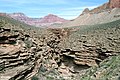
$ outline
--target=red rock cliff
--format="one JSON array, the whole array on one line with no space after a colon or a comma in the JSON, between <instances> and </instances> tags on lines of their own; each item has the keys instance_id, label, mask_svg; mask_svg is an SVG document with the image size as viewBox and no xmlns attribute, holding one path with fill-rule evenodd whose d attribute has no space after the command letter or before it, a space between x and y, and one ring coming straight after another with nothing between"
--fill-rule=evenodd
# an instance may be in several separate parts
<instances>
[{"instance_id":1,"label":"red rock cliff","mask_svg":"<svg viewBox=\"0 0 120 80\"><path fill-rule=\"evenodd\" d=\"M120 0L109 0L110 6L110 8L120 8Z\"/></svg>"}]
</instances>

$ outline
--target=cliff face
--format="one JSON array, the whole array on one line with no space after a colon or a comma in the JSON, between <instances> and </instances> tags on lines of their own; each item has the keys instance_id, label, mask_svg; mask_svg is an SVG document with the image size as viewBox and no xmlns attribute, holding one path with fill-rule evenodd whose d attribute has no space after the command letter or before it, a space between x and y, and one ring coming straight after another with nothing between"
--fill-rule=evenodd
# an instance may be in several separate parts
<instances>
[{"instance_id":1,"label":"cliff face","mask_svg":"<svg viewBox=\"0 0 120 80\"><path fill-rule=\"evenodd\" d=\"M120 8L120 0L109 0L110 6L110 8Z\"/></svg>"},{"instance_id":2,"label":"cliff face","mask_svg":"<svg viewBox=\"0 0 120 80\"><path fill-rule=\"evenodd\" d=\"M120 8L120 0L108 0L110 1L106 3L90 11L90 12L94 13L98 13L107 9Z\"/></svg>"}]
</instances>

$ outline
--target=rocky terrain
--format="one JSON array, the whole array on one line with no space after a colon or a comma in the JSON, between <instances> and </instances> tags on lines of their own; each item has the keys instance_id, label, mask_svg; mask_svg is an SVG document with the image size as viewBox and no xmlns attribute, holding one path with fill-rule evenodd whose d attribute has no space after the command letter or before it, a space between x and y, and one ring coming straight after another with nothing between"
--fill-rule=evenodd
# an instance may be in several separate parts
<instances>
[{"instance_id":1,"label":"rocky terrain","mask_svg":"<svg viewBox=\"0 0 120 80\"><path fill-rule=\"evenodd\" d=\"M68 28L58 29L49 29L45 29L29 26L13 19L6 17L1 16L0 19L0 80L24 80L22 79L28 80L26 79L33 80L83 80L87 80L106 79L110 80L114 79L119 80L120 75L119 74L120 65L118 63L120 51L119 49L120 47L119 43L120 39L120 20L115 21L110 23L102 24L91 26L84 26ZM104 66L102 65L106 65L105 71L104 74L108 74L110 76L106 76L102 74ZM111 74L107 71L111 69L115 73ZM106 66L110 64L114 61L118 61L111 64L114 64L110 66ZM93 73L92 75L90 71L94 72ZM93 69L94 71L91 70Z\"/></svg>"},{"instance_id":2,"label":"rocky terrain","mask_svg":"<svg viewBox=\"0 0 120 80\"><path fill-rule=\"evenodd\" d=\"M110 9L111 8L120 8L120 0L109 0Z\"/></svg>"},{"instance_id":3,"label":"rocky terrain","mask_svg":"<svg viewBox=\"0 0 120 80\"><path fill-rule=\"evenodd\" d=\"M31 18L26 16L25 14L21 13L14 13L10 14L5 14L11 17L16 20L23 22L29 25L40 27L47 26L47 27L54 24L60 24L66 22L68 22L68 20L66 20L55 15L51 14L48 15L42 18ZM2 16L2 13L1 14Z\"/></svg>"},{"instance_id":4,"label":"rocky terrain","mask_svg":"<svg viewBox=\"0 0 120 80\"><path fill-rule=\"evenodd\" d=\"M82 14L75 19L69 22L63 24L62 27L70 27L84 25L90 25L101 24L110 22L115 21L120 19L120 1L118 0L108 0L110 1L98 7L91 10L90 11L87 7L82 13Z\"/></svg>"},{"instance_id":5,"label":"rocky terrain","mask_svg":"<svg viewBox=\"0 0 120 80\"><path fill-rule=\"evenodd\" d=\"M119 72L118 72L120 69L119 60L116 64L114 63L113 62L113 66L111 65L111 67L108 66L106 65L111 63L110 62L108 59L108 63L105 64L104 60L110 56L114 56L114 58L115 58L119 56L120 54L119 47L120 47L119 43L115 43L118 42L119 42L119 38L120 38L119 34L120 28L119 30L120 23L119 19L118 21L110 23L98 25L90 26L81 26L76 28L80 30L78 30L72 33L71 34L64 44L65 48L69 49L68 53L65 53L66 56L73 57L71 58L75 61L73 62L80 65L94 66L98 66L93 69L97 72L92 72L94 73L86 71L85 73L83 72L81 73L81 71L77 77L79 77L74 79L77 80L107 80L105 79L112 80L120 80L118 79L120 75ZM83 78L81 78L81 74L85 75L87 75ZM101 70L104 68L106 69L103 70L107 70L104 72ZM111 71L111 70L115 72L111 73L110 74L109 70ZM115 69L115 67L118 71L114 71ZM102 64L102 66L99 65L99 63ZM102 63L101 62L101 61L104 62L104 64ZM117 62L118 58L117 58L117 60L115 59ZM107 67L103 67L103 65ZM90 70L91 72L93 68ZM114 73L114 77L112 76ZM114 60L113 58L111 61ZM118 65L117 66L117 67L114 66ZM95 74L97 76L94 76ZM104 73L103 75L102 72ZM91 76L92 74L93 76Z\"/></svg>"},{"instance_id":6,"label":"rocky terrain","mask_svg":"<svg viewBox=\"0 0 120 80\"><path fill-rule=\"evenodd\" d=\"M35 46L36 46L34 42L33 44L33 39L28 35L24 31L19 25L16 25L10 22L7 22L6 19L8 18L4 19L6 17L2 17L1 16L2 20L0 20L0 72L1 70L0 75L0 80L20 80L22 79L32 72L35 67L36 61L38 61L37 57L39 56L33 57L31 56L35 56L34 53Z\"/></svg>"},{"instance_id":7,"label":"rocky terrain","mask_svg":"<svg viewBox=\"0 0 120 80\"><path fill-rule=\"evenodd\" d=\"M93 67L86 71L86 74L80 79L83 80L120 80L120 71L119 73L120 69L119 70L120 66L120 63L119 65L120 60L120 56L114 56L110 57L102 62L99 66L100 67Z\"/></svg>"},{"instance_id":8,"label":"rocky terrain","mask_svg":"<svg viewBox=\"0 0 120 80\"><path fill-rule=\"evenodd\" d=\"M80 25L75 22L78 25L74 25L74 21L73 21L71 21L71 26L62 28L41 28L28 25L18 20L11 18L5 13L1 13L0 16L0 80L120 80L120 25L120 9L118 8L112 8L106 11L106 10L102 12L102 13L98 11L103 9L107 9L110 4L106 3L103 7L97 9L97 8L92 11L87 8L83 11L83 12L75 21L78 20L78 22L83 24L85 25ZM41 23L49 23L56 22L60 19L56 16L51 14L41 19ZM15 16L15 15L20 17L19 19L23 20L29 19L30 21L30 18L21 13L19 15L17 14L12 15ZM60 22L64 22L64 20L60 20ZM93 23L94 19L95 20L97 21ZM86 25L88 23L92 23L88 25ZM94 12L95 11L94 15L92 12ZM36 21L38 20L40 19L36 19ZM106 22L103 21L106 20ZM95 12L97 11L98 13Z\"/></svg>"},{"instance_id":9,"label":"rocky terrain","mask_svg":"<svg viewBox=\"0 0 120 80\"><path fill-rule=\"evenodd\" d=\"M120 8L120 1L118 0L108 0L110 1L96 8L91 10L90 12L95 13L96 13L110 9L116 8Z\"/></svg>"}]
</instances>

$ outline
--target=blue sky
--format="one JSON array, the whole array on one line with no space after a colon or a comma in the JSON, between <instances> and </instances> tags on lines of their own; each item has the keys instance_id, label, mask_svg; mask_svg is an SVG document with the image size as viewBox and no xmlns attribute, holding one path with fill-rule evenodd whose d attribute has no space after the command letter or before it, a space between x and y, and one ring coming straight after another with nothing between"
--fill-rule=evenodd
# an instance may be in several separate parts
<instances>
[{"instance_id":1,"label":"blue sky","mask_svg":"<svg viewBox=\"0 0 120 80\"><path fill-rule=\"evenodd\" d=\"M73 19L80 15L80 14L84 9L85 8L93 9L94 8L108 1L109 0L0 0L0 12L5 12L9 13L20 12L25 13L27 16L37 18L35 17L39 18L45 16L49 14L53 14L57 15L66 19Z\"/></svg>"}]
</instances>

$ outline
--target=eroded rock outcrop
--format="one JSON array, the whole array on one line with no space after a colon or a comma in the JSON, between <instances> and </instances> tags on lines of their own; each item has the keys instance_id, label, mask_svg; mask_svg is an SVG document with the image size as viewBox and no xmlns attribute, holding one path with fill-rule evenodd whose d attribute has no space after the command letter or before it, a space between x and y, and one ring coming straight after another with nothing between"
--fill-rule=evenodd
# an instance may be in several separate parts
<instances>
[{"instance_id":1,"label":"eroded rock outcrop","mask_svg":"<svg viewBox=\"0 0 120 80\"><path fill-rule=\"evenodd\" d=\"M86 80L87 79L88 80L88 76L89 78L89 80L102 80L102 79L105 80L103 79L114 80L119 80L120 78L119 74L120 76L119 70L120 72L120 63L119 65L120 59L120 55L116 56L113 56L108 58L99 64L99 67L93 67L87 70L85 74L81 77L79 78L82 80ZM107 77L106 75L107 73Z\"/></svg>"},{"instance_id":2,"label":"eroded rock outcrop","mask_svg":"<svg viewBox=\"0 0 120 80\"><path fill-rule=\"evenodd\" d=\"M120 0L109 0L110 7L111 9L114 8L120 8Z\"/></svg>"},{"instance_id":3,"label":"eroded rock outcrop","mask_svg":"<svg viewBox=\"0 0 120 80\"><path fill-rule=\"evenodd\" d=\"M35 64L37 64L38 60L38 56L39 58L40 53L36 53L35 54L36 50L42 51L38 49L37 49L34 42L31 40L30 36L25 35L27 34L22 34L21 32L17 30L13 30L9 28L5 28L3 27L1 28L0 29L0 71L3 71L0 74L0 80L17 80L24 79L26 77L27 79L28 74L32 73L36 66L39 66Z\"/></svg>"},{"instance_id":4,"label":"eroded rock outcrop","mask_svg":"<svg viewBox=\"0 0 120 80\"><path fill-rule=\"evenodd\" d=\"M109 9L110 7L109 8L110 4L108 3L106 3L96 8L95 8L89 12L93 13L98 13L103 12Z\"/></svg>"},{"instance_id":5,"label":"eroded rock outcrop","mask_svg":"<svg viewBox=\"0 0 120 80\"><path fill-rule=\"evenodd\" d=\"M110 1L106 3L90 11L90 12L95 13L103 12L104 11L115 8L120 8L120 1L118 0L108 0Z\"/></svg>"},{"instance_id":6,"label":"eroded rock outcrop","mask_svg":"<svg viewBox=\"0 0 120 80\"><path fill-rule=\"evenodd\" d=\"M95 42L96 40L95 44L89 43L87 42L91 41L92 43L91 39L93 36L97 36L96 35L92 35L88 37L88 35L82 35L80 36L80 40L77 40L75 37L74 39L71 37L72 38L68 38L72 35L70 34L62 35L73 31L75 30L69 29L63 29L65 30L57 29L47 29L50 31L49 35L50 36L45 38L47 42L48 49L48 53L45 54L44 61L42 63L42 67L40 67L41 72L42 70L42 74L41 75L35 75L39 78L43 73L43 75L47 76L41 78L48 79L47 77L54 79L61 79L62 76L65 79L72 79L72 76L76 76L78 74L84 74L86 68L87 70L90 67L97 66L95 67L99 66L99 63L110 56L114 56L119 55L120 52L119 51L117 47L117 51L114 47L116 46L113 46L109 45L112 43L110 42L106 43L106 48L104 45L104 47L99 44L102 43L98 41L98 42L96 41L97 37L94 37L93 42L95 38ZM106 40L107 39L111 41L110 37L108 36L110 38L102 37L102 38ZM75 39L77 41L70 42L68 41L72 41L72 39L74 40ZM51 71L54 70L55 70L55 74ZM119 41L119 37L118 36L117 41ZM100 38L100 35L98 34L99 37L97 38ZM114 29L113 32L110 34L114 33ZM117 35L118 34L114 35L116 37ZM58 78L54 77L57 76L58 76ZM110 47L107 46L112 46L111 47L111 49ZM117 33L119 30L118 28ZM110 35L109 32L108 35ZM54 74L54 76L51 75ZM48 63L50 64L45 64ZM65 36L67 35L67 37ZM118 44L117 46L119 46ZM46 61L47 59L47 63ZM63 31L65 32L62 32ZM71 45L68 45L69 44Z\"/></svg>"}]
</instances>

